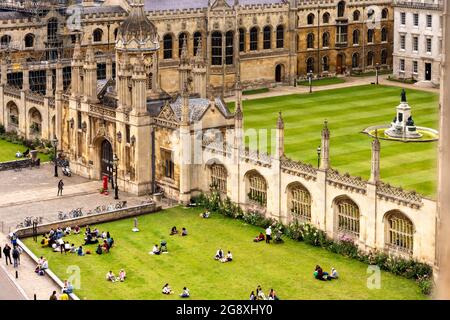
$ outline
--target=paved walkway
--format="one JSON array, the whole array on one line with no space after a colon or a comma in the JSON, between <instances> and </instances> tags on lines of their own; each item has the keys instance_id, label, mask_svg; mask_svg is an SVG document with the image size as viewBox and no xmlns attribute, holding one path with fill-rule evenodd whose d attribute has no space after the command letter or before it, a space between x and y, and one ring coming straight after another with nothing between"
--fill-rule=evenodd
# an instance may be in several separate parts
<instances>
[{"instance_id":1,"label":"paved walkway","mask_svg":"<svg viewBox=\"0 0 450 320\"><path fill-rule=\"evenodd\" d=\"M289 86L281 86L273 88L270 88L269 92L250 95L243 95L242 100L251 100L272 97L294 94L307 93L309 92L309 86L298 85L297 87ZM369 76L367 77L344 77L345 81L344 83L313 87L312 90L313 92L333 89L344 88L362 85L367 85L376 81L375 76ZM439 93L439 89L433 88L420 87L416 85L387 80L388 75L381 75L379 78L379 84L382 85L394 86L409 89L420 90L430 92ZM233 96L225 99L226 102L233 102L235 98Z\"/></svg>"}]
</instances>

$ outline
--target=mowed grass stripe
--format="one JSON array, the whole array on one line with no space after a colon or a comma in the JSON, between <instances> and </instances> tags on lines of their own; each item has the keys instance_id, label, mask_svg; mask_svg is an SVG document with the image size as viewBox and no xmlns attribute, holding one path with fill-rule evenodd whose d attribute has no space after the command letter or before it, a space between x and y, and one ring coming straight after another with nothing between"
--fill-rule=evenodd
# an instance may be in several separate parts
<instances>
[{"instance_id":1,"label":"mowed grass stripe","mask_svg":"<svg viewBox=\"0 0 450 320\"><path fill-rule=\"evenodd\" d=\"M244 101L244 124L246 129L267 129L269 135L275 127L278 112L282 110L285 123L285 154L291 158L317 165L317 155L316 150L319 145L323 121L327 119L331 133L330 154L332 167L341 171L367 178L370 173L371 149L371 138L360 132L369 126L390 124L396 113L396 107L400 102L400 89L396 87L366 85L355 87L320 91L309 94L299 94ZM429 196L435 196L437 143L404 143L381 140L381 174L384 181L407 189L413 186L419 192ZM413 117L417 126L428 127L438 129L438 94L407 89L407 98L412 109ZM266 140L270 143L271 137Z\"/></svg>"}]
</instances>

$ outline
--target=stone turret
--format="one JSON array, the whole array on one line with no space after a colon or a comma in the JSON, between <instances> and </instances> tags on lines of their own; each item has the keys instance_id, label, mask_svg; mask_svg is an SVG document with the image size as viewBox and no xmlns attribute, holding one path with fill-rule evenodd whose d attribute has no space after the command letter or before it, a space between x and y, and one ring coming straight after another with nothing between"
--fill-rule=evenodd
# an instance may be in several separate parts
<instances>
[{"instance_id":1,"label":"stone turret","mask_svg":"<svg viewBox=\"0 0 450 320\"><path fill-rule=\"evenodd\" d=\"M322 131L321 146L321 154L320 165L320 169L324 170L328 170L330 168L329 151L330 132L328 128L328 123L325 119Z\"/></svg>"},{"instance_id":2,"label":"stone turret","mask_svg":"<svg viewBox=\"0 0 450 320\"><path fill-rule=\"evenodd\" d=\"M206 85L207 70L205 61L203 53L202 40L200 40L198 44L197 51L194 60L194 64L192 70L193 81L194 91L197 94L202 98L207 98L207 83Z\"/></svg>"},{"instance_id":3,"label":"stone turret","mask_svg":"<svg viewBox=\"0 0 450 320\"><path fill-rule=\"evenodd\" d=\"M179 68L178 67L179 75L179 84L180 86L179 91L182 92L185 90L185 85L188 81L189 77L191 77L191 74L192 68L188 54L187 46L187 42L186 37L183 42L182 50L181 52Z\"/></svg>"},{"instance_id":4,"label":"stone turret","mask_svg":"<svg viewBox=\"0 0 450 320\"><path fill-rule=\"evenodd\" d=\"M83 70L84 68L84 95L85 101L92 103L98 102L97 95L97 63L95 57L94 50L92 44L92 37L89 37L88 42L88 46L86 51L86 55Z\"/></svg>"},{"instance_id":5,"label":"stone turret","mask_svg":"<svg viewBox=\"0 0 450 320\"><path fill-rule=\"evenodd\" d=\"M276 158L281 159L284 155L284 121L282 116L282 112L280 110L277 121L276 134Z\"/></svg>"},{"instance_id":6,"label":"stone turret","mask_svg":"<svg viewBox=\"0 0 450 320\"><path fill-rule=\"evenodd\" d=\"M380 143L378 137L378 131L376 131L375 136L375 138L372 143L372 152L371 173L369 181L370 183L377 184L380 180Z\"/></svg>"}]
</instances>

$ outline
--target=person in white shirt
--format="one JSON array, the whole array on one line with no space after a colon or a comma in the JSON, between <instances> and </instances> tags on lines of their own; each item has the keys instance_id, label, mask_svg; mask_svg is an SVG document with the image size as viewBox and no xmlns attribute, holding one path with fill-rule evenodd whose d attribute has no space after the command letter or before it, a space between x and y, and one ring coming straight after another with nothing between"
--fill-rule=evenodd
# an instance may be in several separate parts
<instances>
[{"instance_id":1,"label":"person in white shirt","mask_svg":"<svg viewBox=\"0 0 450 320\"><path fill-rule=\"evenodd\" d=\"M43 261L40 268L42 270L48 269L48 261L44 258L43 257Z\"/></svg>"},{"instance_id":2,"label":"person in white shirt","mask_svg":"<svg viewBox=\"0 0 450 320\"><path fill-rule=\"evenodd\" d=\"M215 256L215 260L219 260L223 259L223 253L222 249L218 249Z\"/></svg>"},{"instance_id":3,"label":"person in white shirt","mask_svg":"<svg viewBox=\"0 0 450 320\"><path fill-rule=\"evenodd\" d=\"M71 233L71 228L69 225L67 228L66 226L65 233L66 235L70 235Z\"/></svg>"},{"instance_id":4,"label":"person in white shirt","mask_svg":"<svg viewBox=\"0 0 450 320\"><path fill-rule=\"evenodd\" d=\"M183 291L180 295L180 297L185 298L189 297L190 295L190 293L187 287L185 287L184 286Z\"/></svg>"},{"instance_id":5,"label":"person in white shirt","mask_svg":"<svg viewBox=\"0 0 450 320\"><path fill-rule=\"evenodd\" d=\"M107 233L105 232L103 232L102 235L101 235L103 239L106 239L107 237Z\"/></svg>"},{"instance_id":6,"label":"person in white shirt","mask_svg":"<svg viewBox=\"0 0 450 320\"><path fill-rule=\"evenodd\" d=\"M168 283L166 283L162 289L162 293L167 295L172 294L173 294L173 292L170 287Z\"/></svg>"},{"instance_id":7,"label":"person in white shirt","mask_svg":"<svg viewBox=\"0 0 450 320\"><path fill-rule=\"evenodd\" d=\"M112 271L109 271L106 275L106 280L108 281L115 282L116 280L116 278Z\"/></svg>"},{"instance_id":8,"label":"person in white shirt","mask_svg":"<svg viewBox=\"0 0 450 320\"><path fill-rule=\"evenodd\" d=\"M126 277L126 273L124 269L121 269L119 273L119 279L122 283L124 281Z\"/></svg>"},{"instance_id":9,"label":"person in white shirt","mask_svg":"<svg viewBox=\"0 0 450 320\"><path fill-rule=\"evenodd\" d=\"M272 231L271 226L269 226L266 230L266 243L270 244L268 243L270 243Z\"/></svg>"},{"instance_id":10,"label":"person in white shirt","mask_svg":"<svg viewBox=\"0 0 450 320\"><path fill-rule=\"evenodd\" d=\"M224 263L227 262L231 262L232 260L232 255L230 251L228 251L227 255L220 261Z\"/></svg>"},{"instance_id":11,"label":"person in white shirt","mask_svg":"<svg viewBox=\"0 0 450 320\"><path fill-rule=\"evenodd\" d=\"M332 268L331 271L331 275L327 276L333 279L338 279L339 277L337 270L334 268Z\"/></svg>"},{"instance_id":12,"label":"person in white shirt","mask_svg":"<svg viewBox=\"0 0 450 320\"><path fill-rule=\"evenodd\" d=\"M155 244L153 248L151 253L149 254L153 254L158 255L161 253L160 249L159 249L157 244Z\"/></svg>"}]
</instances>

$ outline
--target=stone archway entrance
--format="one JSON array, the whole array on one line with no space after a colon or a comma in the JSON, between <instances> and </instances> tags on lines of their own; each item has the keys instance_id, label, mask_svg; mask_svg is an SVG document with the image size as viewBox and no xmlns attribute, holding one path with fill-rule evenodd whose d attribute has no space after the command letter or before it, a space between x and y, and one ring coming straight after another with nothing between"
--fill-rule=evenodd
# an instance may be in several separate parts
<instances>
[{"instance_id":1,"label":"stone archway entrance","mask_svg":"<svg viewBox=\"0 0 450 320\"><path fill-rule=\"evenodd\" d=\"M105 140L102 141L101 146L101 177L105 176L105 175L111 178L112 178L113 172L113 154L112 147L109 141L105 139Z\"/></svg>"},{"instance_id":2,"label":"stone archway entrance","mask_svg":"<svg viewBox=\"0 0 450 320\"><path fill-rule=\"evenodd\" d=\"M275 71L275 80L277 83L282 82L283 82L284 74L284 66L280 64L276 66Z\"/></svg>"}]
</instances>

